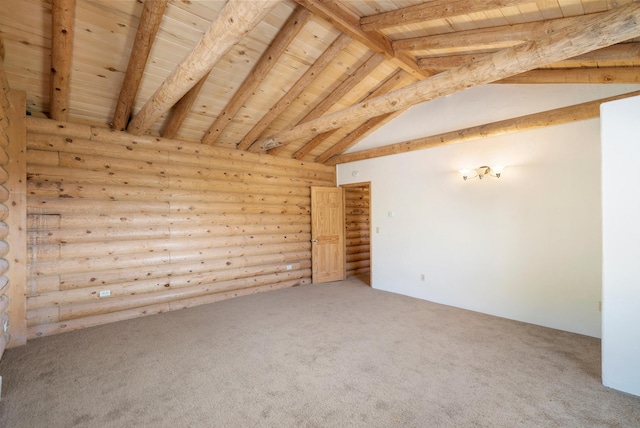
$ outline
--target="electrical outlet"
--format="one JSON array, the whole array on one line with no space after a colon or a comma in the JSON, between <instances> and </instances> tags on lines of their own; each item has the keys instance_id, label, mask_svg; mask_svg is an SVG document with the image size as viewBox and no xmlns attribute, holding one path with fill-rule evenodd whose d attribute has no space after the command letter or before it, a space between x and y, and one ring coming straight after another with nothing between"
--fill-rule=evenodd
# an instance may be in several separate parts
<instances>
[{"instance_id":1,"label":"electrical outlet","mask_svg":"<svg viewBox=\"0 0 640 428\"><path fill-rule=\"evenodd\" d=\"M286 265L286 270L292 270L292 265Z\"/></svg>"},{"instance_id":2,"label":"electrical outlet","mask_svg":"<svg viewBox=\"0 0 640 428\"><path fill-rule=\"evenodd\" d=\"M110 290L103 290L99 292L99 297L106 297L110 296L111 293Z\"/></svg>"},{"instance_id":3,"label":"electrical outlet","mask_svg":"<svg viewBox=\"0 0 640 428\"><path fill-rule=\"evenodd\" d=\"M599 301L598 308L601 313L602 310L602 301Z\"/></svg>"},{"instance_id":4,"label":"electrical outlet","mask_svg":"<svg viewBox=\"0 0 640 428\"><path fill-rule=\"evenodd\" d=\"M376 227L376 233L380 233L380 228L378 227Z\"/></svg>"},{"instance_id":5,"label":"electrical outlet","mask_svg":"<svg viewBox=\"0 0 640 428\"><path fill-rule=\"evenodd\" d=\"M425 281L425 274L421 274L421 281Z\"/></svg>"}]
</instances>

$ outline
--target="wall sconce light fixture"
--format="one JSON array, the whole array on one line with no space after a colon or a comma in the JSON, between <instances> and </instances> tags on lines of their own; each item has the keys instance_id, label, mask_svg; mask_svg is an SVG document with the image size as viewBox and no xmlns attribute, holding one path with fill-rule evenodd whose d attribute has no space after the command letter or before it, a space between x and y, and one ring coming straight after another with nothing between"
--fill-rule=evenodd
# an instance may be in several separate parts
<instances>
[{"instance_id":1,"label":"wall sconce light fixture","mask_svg":"<svg viewBox=\"0 0 640 428\"><path fill-rule=\"evenodd\" d=\"M504 166L495 166L491 167L487 166L483 166L473 169L463 169L459 170L460 173L465 181L468 179L472 179L477 177L482 180L484 176L491 176L499 178L504 170Z\"/></svg>"}]
</instances>

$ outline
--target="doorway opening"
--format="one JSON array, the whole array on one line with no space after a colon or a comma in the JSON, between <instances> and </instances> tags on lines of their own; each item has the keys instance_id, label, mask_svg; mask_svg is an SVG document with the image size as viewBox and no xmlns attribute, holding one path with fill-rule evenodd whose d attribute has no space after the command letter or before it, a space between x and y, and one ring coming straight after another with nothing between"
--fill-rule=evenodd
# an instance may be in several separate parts
<instances>
[{"instance_id":1,"label":"doorway opening","mask_svg":"<svg viewBox=\"0 0 640 428\"><path fill-rule=\"evenodd\" d=\"M345 215L345 244L346 274L347 278L356 278L371 287L371 228L370 213L371 199L370 182L361 183L345 184L340 187L344 187Z\"/></svg>"}]
</instances>

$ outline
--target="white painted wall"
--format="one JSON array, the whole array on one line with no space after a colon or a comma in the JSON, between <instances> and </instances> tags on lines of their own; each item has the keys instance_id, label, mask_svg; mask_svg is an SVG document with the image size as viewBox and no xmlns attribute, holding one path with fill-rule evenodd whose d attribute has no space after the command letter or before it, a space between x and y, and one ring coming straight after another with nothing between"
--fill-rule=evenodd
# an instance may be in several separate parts
<instances>
[{"instance_id":1,"label":"white painted wall","mask_svg":"<svg viewBox=\"0 0 640 428\"><path fill-rule=\"evenodd\" d=\"M347 164L338 166L338 184L368 181L372 182L372 283L374 287L436 302L569 331L600 337L601 261L600 136L599 119L587 121ZM614 94L638 90L638 86L567 86L565 92L552 85L531 87L498 85L477 88L415 107L356 146L356 150L521 115L554 107L573 104ZM500 179L462 181L457 169L504 163L509 166Z\"/></svg>"},{"instance_id":2,"label":"white painted wall","mask_svg":"<svg viewBox=\"0 0 640 428\"><path fill-rule=\"evenodd\" d=\"M603 289L602 344L603 384L607 386L640 396L640 169L640 96L601 105L602 135L602 188L603 210Z\"/></svg>"}]
</instances>

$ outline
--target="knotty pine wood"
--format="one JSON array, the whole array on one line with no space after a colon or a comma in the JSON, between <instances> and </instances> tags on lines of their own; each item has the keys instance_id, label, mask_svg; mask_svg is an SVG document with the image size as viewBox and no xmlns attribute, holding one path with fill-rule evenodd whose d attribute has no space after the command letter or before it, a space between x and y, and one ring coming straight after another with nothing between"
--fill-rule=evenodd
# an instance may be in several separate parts
<instances>
[{"instance_id":1,"label":"knotty pine wood","mask_svg":"<svg viewBox=\"0 0 640 428\"><path fill-rule=\"evenodd\" d=\"M26 154L25 130L26 92L13 90L8 93L11 108L8 110L10 125L8 129L9 143L7 147L1 149L7 153L7 161L3 166L8 176L2 186L8 190L7 199L0 206L11 208L0 219L6 224L8 231L4 240L0 242L7 245L6 253L0 255L9 263L4 277L0 277L0 282L5 284L2 288L2 293L8 297L9 304L7 312L2 315L8 323L8 347L18 346L26 343L26 310L24 286L26 282L26 273L27 257L25 244L26 240L26 178L25 174ZM0 328L5 324L1 321Z\"/></svg>"},{"instance_id":2,"label":"knotty pine wood","mask_svg":"<svg viewBox=\"0 0 640 428\"><path fill-rule=\"evenodd\" d=\"M346 264L347 276L351 276L363 273L368 273L370 269L370 188L368 185L350 185L344 186L345 196L345 207L346 243Z\"/></svg>"},{"instance_id":3,"label":"knotty pine wood","mask_svg":"<svg viewBox=\"0 0 640 428\"><path fill-rule=\"evenodd\" d=\"M546 65L640 36L640 27L636 24L640 19L640 5L632 3L595 16L582 16L576 22L576 26L566 27L546 37L501 50L483 57L471 64L446 71L389 93L304 123L259 140L255 143L261 147L274 148L301 139L310 139L319 134L354 123L364 121L383 114L402 110L418 103L458 92L476 86L496 81Z\"/></svg>"},{"instance_id":4,"label":"knotty pine wood","mask_svg":"<svg viewBox=\"0 0 640 428\"><path fill-rule=\"evenodd\" d=\"M28 230L27 331L30 338L176 309L250 293L310 283L310 185L335 186L334 168L294 160L148 136L137 137L112 130L33 118L28 121L27 148ZM110 290L110 297L100 297L99 292Z\"/></svg>"}]
</instances>

